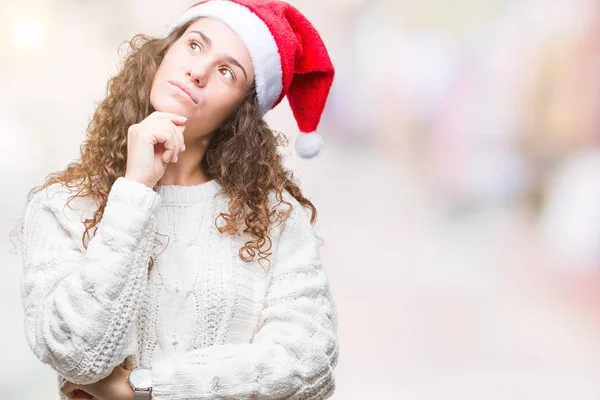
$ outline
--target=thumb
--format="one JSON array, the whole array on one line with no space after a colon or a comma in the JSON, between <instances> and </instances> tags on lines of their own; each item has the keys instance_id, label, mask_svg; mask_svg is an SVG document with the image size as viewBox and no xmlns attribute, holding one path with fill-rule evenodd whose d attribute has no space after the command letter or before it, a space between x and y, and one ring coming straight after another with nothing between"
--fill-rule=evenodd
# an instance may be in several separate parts
<instances>
[{"instance_id":1,"label":"thumb","mask_svg":"<svg viewBox=\"0 0 600 400\"><path fill-rule=\"evenodd\" d=\"M186 129L186 125L179 125L175 124L175 127L178 133L184 133L182 132Z\"/></svg>"}]
</instances>

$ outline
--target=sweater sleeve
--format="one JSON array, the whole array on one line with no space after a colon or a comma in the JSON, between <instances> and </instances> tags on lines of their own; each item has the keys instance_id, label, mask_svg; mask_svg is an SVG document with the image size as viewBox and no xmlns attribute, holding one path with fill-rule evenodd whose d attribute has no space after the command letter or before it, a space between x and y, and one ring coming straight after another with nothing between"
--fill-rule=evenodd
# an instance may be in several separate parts
<instances>
[{"instance_id":1,"label":"sweater sleeve","mask_svg":"<svg viewBox=\"0 0 600 400\"><path fill-rule=\"evenodd\" d=\"M103 215L95 234L88 244L87 251L82 251L80 230L82 225L81 218L74 221L67 216L73 212L66 211L67 192L54 190L57 184L35 194L26 207L23 226L23 272L21 278L21 290L24 312L24 327L28 344L37 358L49 365L66 379L77 384L91 384L104 378L129 355L136 353L135 318L141 294L147 283L147 268L154 239L155 219L152 211L160 204L160 197L153 189L120 176L112 186Z\"/></svg>"},{"instance_id":2,"label":"sweater sleeve","mask_svg":"<svg viewBox=\"0 0 600 400\"><path fill-rule=\"evenodd\" d=\"M153 377L153 400L182 399L211 399L264 400L294 399L313 400L330 398L335 389L334 369L338 358L337 323L337 311L331 293L328 278L319 253L318 239L306 213L297 202L291 201L295 209L284 223L271 267L273 275L269 284L266 301L260 316L256 333L250 343L217 345L174 355L152 363Z\"/></svg>"}]
</instances>

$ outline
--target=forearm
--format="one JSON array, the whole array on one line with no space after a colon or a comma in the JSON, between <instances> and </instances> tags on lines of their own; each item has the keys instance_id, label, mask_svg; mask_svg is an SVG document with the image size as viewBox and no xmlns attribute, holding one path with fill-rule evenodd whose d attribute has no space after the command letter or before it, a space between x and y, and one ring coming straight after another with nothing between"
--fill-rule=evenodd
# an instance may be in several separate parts
<instances>
[{"instance_id":1,"label":"forearm","mask_svg":"<svg viewBox=\"0 0 600 400\"><path fill-rule=\"evenodd\" d=\"M194 400L213 400L219 398L234 398L238 400L268 399L273 400L295 399L320 400L328 398L335 389L334 367L337 362L337 348L333 349L327 354L315 347L303 356L296 358L289 349L278 346L252 347L252 345L239 346L235 345L227 348L209 350L213 354L189 354L183 358L172 360L172 366L165 361L153 364L153 393L155 400L185 399Z\"/></svg>"},{"instance_id":2,"label":"forearm","mask_svg":"<svg viewBox=\"0 0 600 400\"><path fill-rule=\"evenodd\" d=\"M76 251L75 242L61 236L63 227L59 224L51 224L52 216L45 207L37 208L33 205L27 219L28 227L25 238L33 245L24 250L25 270L22 285L27 337L31 348L39 359L51 365L63 376L73 383L88 384L104 378L128 355L135 351L136 340L134 329L135 316L142 293L146 288L147 267L154 238L155 223L151 211L156 205L156 194L122 180L114 185L109 197L103 218L85 253ZM38 233L33 230L39 225L47 229ZM35 237L39 234L47 238ZM60 254L54 252L60 248Z\"/></svg>"},{"instance_id":3,"label":"forearm","mask_svg":"<svg viewBox=\"0 0 600 400\"><path fill-rule=\"evenodd\" d=\"M329 397L335 389L334 369L338 359L337 324L337 314L329 292L327 281L323 269L313 267L311 272L305 270L303 274L289 276L297 289L292 291L287 281L276 281L259 323L261 327L250 343L217 345L201 349L196 349L161 360L152 364L155 400L181 399L212 400L219 398L234 398L240 400L262 399L277 400L291 399L320 400ZM289 293L284 297L279 297L284 293Z\"/></svg>"}]
</instances>

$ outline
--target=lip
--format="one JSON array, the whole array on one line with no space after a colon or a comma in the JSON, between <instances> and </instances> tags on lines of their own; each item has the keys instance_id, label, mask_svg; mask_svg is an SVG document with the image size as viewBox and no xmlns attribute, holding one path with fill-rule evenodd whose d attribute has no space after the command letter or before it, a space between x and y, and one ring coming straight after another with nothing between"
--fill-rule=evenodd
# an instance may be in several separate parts
<instances>
[{"instance_id":1,"label":"lip","mask_svg":"<svg viewBox=\"0 0 600 400\"><path fill-rule=\"evenodd\" d=\"M171 80L167 81L172 85L180 89L187 94L194 103L197 104L197 100L191 92L192 91L181 83L176 81Z\"/></svg>"}]
</instances>

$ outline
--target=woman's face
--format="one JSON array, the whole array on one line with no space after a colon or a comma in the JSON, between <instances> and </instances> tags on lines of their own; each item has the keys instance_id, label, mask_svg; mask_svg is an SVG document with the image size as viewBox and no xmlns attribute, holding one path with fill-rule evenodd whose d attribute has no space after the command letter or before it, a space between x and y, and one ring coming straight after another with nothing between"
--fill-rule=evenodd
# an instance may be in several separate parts
<instances>
[{"instance_id":1,"label":"woman's face","mask_svg":"<svg viewBox=\"0 0 600 400\"><path fill-rule=\"evenodd\" d=\"M151 90L150 101L155 110L178 114L188 118L184 135L202 136L212 132L221 125L239 104L244 95L254 84L254 72L249 52L238 36L224 23L212 18L200 18L192 23L185 32L168 50L154 77Z\"/></svg>"}]
</instances>

